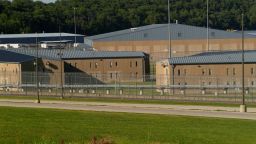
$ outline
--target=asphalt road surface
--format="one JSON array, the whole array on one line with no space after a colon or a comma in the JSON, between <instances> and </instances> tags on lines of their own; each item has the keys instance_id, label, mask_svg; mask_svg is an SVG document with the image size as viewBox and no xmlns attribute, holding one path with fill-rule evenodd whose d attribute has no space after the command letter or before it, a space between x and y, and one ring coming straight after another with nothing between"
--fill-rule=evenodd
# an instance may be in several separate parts
<instances>
[{"instance_id":1,"label":"asphalt road surface","mask_svg":"<svg viewBox=\"0 0 256 144\"><path fill-rule=\"evenodd\" d=\"M247 119L252 120L256 120L256 108L249 108L247 113L239 113L239 107L227 107L205 106L198 106L176 105L169 105L147 104L135 104L115 103L93 102L82 102L60 101L43 101L39 104L32 100L18 100L0 99L0 106L15 107L39 108L48 108L57 109L76 110L94 111L111 112L120 112L135 113L156 114L173 115L192 116L209 117L224 118Z\"/></svg>"}]
</instances>

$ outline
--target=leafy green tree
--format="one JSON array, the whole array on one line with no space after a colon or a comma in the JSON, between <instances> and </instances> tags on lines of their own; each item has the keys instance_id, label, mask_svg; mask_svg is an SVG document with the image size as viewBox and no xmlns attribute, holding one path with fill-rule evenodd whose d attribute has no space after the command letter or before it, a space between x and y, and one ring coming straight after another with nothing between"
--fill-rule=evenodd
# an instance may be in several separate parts
<instances>
[{"instance_id":1,"label":"leafy green tree","mask_svg":"<svg viewBox=\"0 0 256 144\"><path fill-rule=\"evenodd\" d=\"M74 32L74 8L76 8L76 16L77 32L86 35L91 35L114 31L123 29L151 24L163 23L167 23L168 19L167 14L167 0L58 0L54 3L46 4L38 1L28 0L14 0L11 2L8 0L0 0L0 33L18 33L51 32L58 32L60 27L61 32ZM256 29L256 4L255 0L248 0L244 1L234 0L209 0L209 8L210 27L220 29L235 29L239 30L241 26L241 14L245 12L245 17L246 29ZM179 21L179 23L206 27L206 0L172 0L170 5L171 13L170 17L172 22Z\"/></svg>"}]
</instances>

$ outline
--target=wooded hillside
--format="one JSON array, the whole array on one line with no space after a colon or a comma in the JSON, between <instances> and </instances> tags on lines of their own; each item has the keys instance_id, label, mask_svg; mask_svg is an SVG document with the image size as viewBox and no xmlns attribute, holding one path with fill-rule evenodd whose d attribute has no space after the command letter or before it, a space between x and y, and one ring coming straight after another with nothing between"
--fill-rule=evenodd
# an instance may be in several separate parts
<instances>
[{"instance_id":1,"label":"wooded hillside","mask_svg":"<svg viewBox=\"0 0 256 144\"><path fill-rule=\"evenodd\" d=\"M149 24L162 23L167 23L167 0L59 0L55 3L46 4L41 2L34 2L31 0L13 0L13 2L5 0L0 0L0 33L18 33L51 32L58 32L60 27L62 32L74 32L74 22L73 18L74 14L74 7L76 7L77 25L77 33L88 35L98 34L133 27L141 26ZM245 17L246 29L256 29L256 0L210 0L210 27L221 29L240 29L241 14L244 9ZM206 0L171 0L171 21L174 22L178 19L179 23L200 26L206 26Z\"/></svg>"}]
</instances>

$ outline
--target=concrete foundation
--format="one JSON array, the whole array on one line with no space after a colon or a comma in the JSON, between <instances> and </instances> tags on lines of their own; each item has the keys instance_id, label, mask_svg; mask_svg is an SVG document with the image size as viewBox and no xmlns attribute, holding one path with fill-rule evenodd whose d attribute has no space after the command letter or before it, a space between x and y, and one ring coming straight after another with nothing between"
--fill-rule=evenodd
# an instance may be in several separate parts
<instances>
[{"instance_id":1,"label":"concrete foundation","mask_svg":"<svg viewBox=\"0 0 256 144\"><path fill-rule=\"evenodd\" d=\"M240 112L242 113L247 112L247 108L246 105L240 105Z\"/></svg>"}]
</instances>

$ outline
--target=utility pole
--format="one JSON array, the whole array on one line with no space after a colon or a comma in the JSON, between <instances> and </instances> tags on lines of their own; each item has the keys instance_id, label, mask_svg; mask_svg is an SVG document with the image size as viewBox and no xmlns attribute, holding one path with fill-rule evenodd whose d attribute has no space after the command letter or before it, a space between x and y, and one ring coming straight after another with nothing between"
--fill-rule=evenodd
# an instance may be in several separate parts
<instances>
[{"instance_id":1,"label":"utility pole","mask_svg":"<svg viewBox=\"0 0 256 144\"><path fill-rule=\"evenodd\" d=\"M244 13L242 13L242 21L241 19L242 23L241 21L242 31L242 105L240 105L240 112L247 112L247 109L245 103L245 88L244 73Z\"/></svg>"},{"instance_id":2,"label":"utility pole","mask_svg":"<svg viewBox=\"0 0 256 144\"><path fill-rule=\"evenodd\" d=\"M169 43L168 41L169 55L169 59L173 58L172 57L171 41L171 27L170 12L170 0L168 0L168 37ZM173 90L172 91L174 96L174 89L175 91L174 84L175 86L174 81L174 67L172 73L172 79L173 83L172 84ZM169 78L171 77L167 76L167 79L170 79L168 81L171 79ZM168 86L170 83L169 81L169 83Z\"/></svg>"},{"instance_id":3,"label":"utility pole","mask_svg":"<svg viewBox=\"0 0 256 144\"><path fill-rule=\"evenodd\" d=\"M37 103L40 103L39 88L39 82L38 78L39 80L38 71L38 33L36 33L36 65L35 63L36 67L36 84L37 98Z\"/></svg>"},{"instance_id":4,"label":"utility pole","mask_svg":"<svg viewBox=\"0 0 256 144\"><path fill-rule=\"evenodd\" d=\"M168 39L169 43L168 44L169 58L171 59L172 55L171 48L171 33L170 20L170 0L168 0Z\"/></svg>"},{"instance_id":5,"label":"utility pole","mask_svg":"<svg viewBox=\"0 0 256 144\"><path fill-rule=\"evenodd\" d=\"M207 0L207 51L209 52L210 51L209 42L209 0Z\"/></svg>"},{"instance_id":6,"label":"utility pole","mask_svg":"<svg viewBox=\"0 0 256 144\"><path fill-rule=\"evenodd\" d=\"M59 45L59 49L60 63L60 78L61 92L61 99L65 98L64 97L63 92L64 91L63 88L63 65L62 54L63 56L62 50L61 39L62 41L61 36L61 28L59 24L59 41L60 41Z\"/></svg>"},{"instance_id":7,"label":"utility pole","mask_svg":"<svg viewBox=\"0 0 256 144\"><path fill-rule=\"evenodd\" d=\"M76 25L76 9L78 8L74 7L74 26L75 40L75 45L77 43L77 39L76 36L77 32Z\"/></svg>"}]
</instances>

